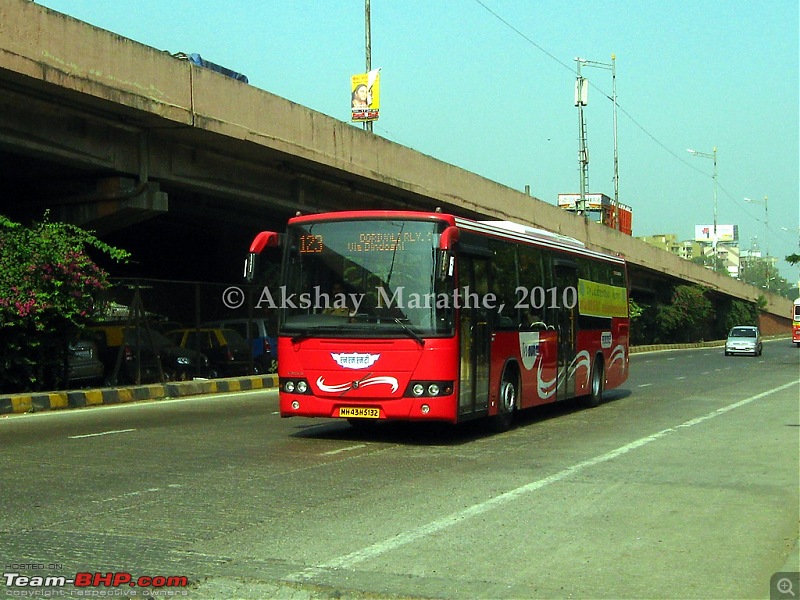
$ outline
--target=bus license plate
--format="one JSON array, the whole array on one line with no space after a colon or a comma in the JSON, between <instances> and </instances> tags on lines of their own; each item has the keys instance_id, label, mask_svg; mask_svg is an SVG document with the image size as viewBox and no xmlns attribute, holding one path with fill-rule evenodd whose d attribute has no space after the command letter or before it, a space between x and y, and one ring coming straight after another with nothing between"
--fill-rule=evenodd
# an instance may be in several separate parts
<instances>
[{"instance_id":1,"label":"bus license plate","mask_svg":"<svg viewBox=\"0 0 800 600\"><path fill-rule=\"evenodd\" d=\"M380 417L380 410L377 408L351 407L340 407L338 415L339 417L350 418L374 418L376 419Z\"/></svg>"}]
</instances>

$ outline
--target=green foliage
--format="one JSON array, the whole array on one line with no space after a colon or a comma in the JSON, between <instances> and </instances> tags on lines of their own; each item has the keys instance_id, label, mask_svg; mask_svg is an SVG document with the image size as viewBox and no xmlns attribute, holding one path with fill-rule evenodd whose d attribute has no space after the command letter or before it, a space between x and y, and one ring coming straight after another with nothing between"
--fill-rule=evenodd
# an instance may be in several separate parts
<instances>
[{"instance_id":1,"label":"green foliage","mask_svg":"<svg viewBox=\"0 0 800 600\"><path fill-rule=\"evenodd\" d=\"M124 261L129 256L127 252L109 246L90 233L71 224L51 222L46 212L42 220L27 228L0 215L0 350L0 390L28 391L55 383L63 373L64 355L68 338L81 328L90 318L97 294L108 287L107 273L97 266L90 256L89 251L100 252L117 261Z\"/></svg>"},{"instance_id":2,"label":"green foliage","mask_svg":"<svg viewBox=\"0 0 800 600\"><path fill-rule=\"evenodd\" d=\"M758 310L756 305L752 303L739 300L733 299L725 312L721 322L721 328L720 337L724 337L732 327L740 325L749 325L758 326Z\"/></svg>"},{"instance_id":3,"label":"green foliage","mask_svg":"<svg viewBox=\"0 0 800 600\"><path fill-rule=\"evenodd\" d=\"M762 290L767 290L772 293L785 297L792 300L797 296L797 287L781 276L774 264L769 260L757 257L753 257L746 262L741 270L741 280ZM791 255L785 258L790 259Z\"/></svg>"},{"instance_id":4,"label":"green foliage","mask_svg":"<svg viewBox=\"0 0 800 600\"><path fill-rule=\"evenodd\" d=\"M629 317L631 321L635 320L639 318L643 315L645 309L644 305L640 305L636 303L636 302L629 298Z\"/></svg>"},{"instance_id":5,"label":"green foliage","mask_svg":"<svg viewBox=\"0 0 800 600\"><path fill-rule=\"evenodd\" d=\"M631 345L641 345L658 343L657 325L655 320L656 310L653 305L637 303L629 299L629 309L631 318L630 335L630 341Z\"/></svg>"},{"instance_id":6,"label":"green foliage","mask_svg":"<svg viewBox=\"0 0 800 600\"><path fill-rule=\"evenodd\" d=\"M659 306L656 319L663 341L689 342L705 339L711 322L714 316L714 305L706 295L707 291L703 286L693 285L680 285L675 287L670 304Z\"/></svg>"},{"instance_id":7,"label":"green foliage","mask_svg":"<svg viewBox=\"0 0 800 600\"><path fill-rule=\"evenodd\" d=\"M800 263L800 254L794 253L796 254L792 254L785 257L786 262L787 262L793 265Z\"/></svg>"},{"instance_id":8,"label":"green foliage","mask_svg":"<svg viewBox=\"0 0 800 600\"><path fill-rule=\"evenodd\" d=\"M726 277L731 277L730 273L727 268L724 260L718 257L704 256L699 256L691 259L692 263L700 265L710 269L719 274Z\"/></svg>"}]
</instances>

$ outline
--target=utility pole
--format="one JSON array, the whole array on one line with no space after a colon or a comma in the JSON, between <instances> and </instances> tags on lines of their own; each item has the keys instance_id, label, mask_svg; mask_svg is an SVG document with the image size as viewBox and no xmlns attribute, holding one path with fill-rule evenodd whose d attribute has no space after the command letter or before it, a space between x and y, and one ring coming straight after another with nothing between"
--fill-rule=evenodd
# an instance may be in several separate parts
<instances>
[{"instance_id":1,"label":"utility pole","mask_svg":"<svg viewBox=\"0 0 800 600\"><path fill-rule=\"evenodd\" d=\"M588 182L588 161L589 163L586 133L586 125L584 115L583 107L588 104L588 81L581 74L581 64L587 62L583 59L577 56L575 60L577 64L577 76L575 86L575 104L578 108L579 130L579 159L580 181L580 196L577 208L577 213L587 216L586 203L586 194Z\"/></svg>"},{"instance_id":2,"label":"utility pole","mask_svg":"<svg viewBox=\"0 0 800 600\"><path fill-rule=\"evenodd\" d=\"M368 73L372 70L371 51L371 25L370 4L370 0L365 0L365 36L366 58L366 72ZM362 124L365 130L371 132L373 131L373 123L370 121L366 121Z\"/></svg>"},{"instance_id":3,"label":"utility pole","mask_svg":"<svg viewBox=\"0 0 800 600\"><path fill-rule=\"evenodd\" d=\"M587 66L610 70L612 75L613 130L613 170L614 198L613 202L614 212L614 228L620 231L621 227L619 216L619 181L617 107L616 82L615 55L611 54L611 63L605 63L578 58L575 59L577 63L577 77L575 102L579 109L581 176L582 191L581 196L581 205L585 210L585 189L588 184L588 150L586 146L586 127L582 107L588 105L588 81L581 76L581 64Z\"/></svg>"},{"instance_id":4,"label":"utility pole","mask_svg":"<svg viewBox=\"0 0 800 600\"><path fill-rule=\"evenodd\" d=\"M611 54L612 85L613 118L614 150L613 162L614 178L614 199L615 221L616 229L621 232L621 224L619 216L619 167L618 163L617 108L616 80L615 61L615 54Z\"/></svg>"},{"instance_id":5,"label":"utility pole","mask_svg":"<svg viewBox=\"0 0 800 600\"><path fill-rule=\"evenodd\" d=\"M687 149L687 152L691 153L692 155L713 160L713 180L714 184L713 197L713 231L712 246L715 260L716 260L717 238L717 149L716 145L713 149L713 153L709 153L697 151L691 149Z\"/></svg>"}]
</instances>

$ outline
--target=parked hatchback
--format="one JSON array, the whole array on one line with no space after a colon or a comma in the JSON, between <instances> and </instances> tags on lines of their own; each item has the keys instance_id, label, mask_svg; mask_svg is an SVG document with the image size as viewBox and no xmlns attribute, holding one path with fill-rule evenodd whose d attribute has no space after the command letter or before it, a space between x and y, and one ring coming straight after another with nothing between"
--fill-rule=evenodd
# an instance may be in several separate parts
<instances>
[{"instance_id":1,"label":"parked hatchback","mask_svg":"<svg viewBox=\"0 0 800 600\"><path fill-rule=\"evenodd\" d=\"M76 339L69 344L67 358L67 383L69 386L78 385L84 385L101 382L104 374L104 366L100 360L96 342L86 339Z\"/></svg>"},{"instance_id":2,"label":"parked hatchback","mask_svg":"<svg viewBox=\"0 0 800 600\"><path fill-rule=\"evenodd\" d=\"M255 374L259 372L253 363L248 343L242 336L232 329L212 328L187 328L170 331L165 335L181 348L188 348L202 353L209 358L209 377L222 377Z\"/></svg>"},{"instance_id":3,"label":"parked hatchback","mask_svg":"<svg viewBox=\"0 0 800 600\"><path fill-rule=\"evenodd\" d=\"M762 354L762 340L759 328L754 326L736 326L731 329L728 335L725 346L725 355L728 356L732 354L749 354L754 356L758 356Z\"/></svg>"},{"instance_id":4,"label":"parked hatchback","mask_svg":"<svg viewBox=\"0 0 800 600\"><path fill-rule=\"evenodd\" d=\"M268 320L264 318L240 319L227 319L205 323L201 327L225 329L233 329L248 341L254 361L261 372L269 372L272 368L272 362L277 360L277 338L269 335L269 329Z\"/></svg>"},{"instance_id":5,"label":"parked hatchback","mask_svg":"<svg viewBox=\"0 0 800 600\"><path fill-rule=\"evenodd\" d=\"M189 348L181 348L168 338L155 330L142 327L127 327L123 325L96 325L89 330L95 333L101 359L105 366L107 383L151 383L160 381L162 372L166 380L186 380L196 376L207 377L209 373L209 359L201 353ZM119 371L114 378L117 361L121 364Z\"/></svg>"}]
</instances>

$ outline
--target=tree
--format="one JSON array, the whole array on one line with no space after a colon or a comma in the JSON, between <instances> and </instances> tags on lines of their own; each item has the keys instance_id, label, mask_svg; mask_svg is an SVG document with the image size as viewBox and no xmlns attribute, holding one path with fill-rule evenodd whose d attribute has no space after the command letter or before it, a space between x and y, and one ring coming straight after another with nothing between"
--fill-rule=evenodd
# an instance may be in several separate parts
<instances>
[{"instance_id":1,"label":"tree","mask_svg":"<svg viewBox=\"0 0 800 600\"><path fill-rule=\"evenodd\" d=\"M793 300L796 295L796 286L791 283L780 275L779 271L771 261L763 258L753 257L748 260L741 272L741 280L756 287Z\"/></svg>"},{"instance_id":2,"label":"tree","mask_svg":"<svg viewBox=\"0 0 800 600\"><path fill-rule=\"evenodd\" d=\"M675 287L670 304L659 306L656 321L664 338L682 342L690 342L704 339L714 315L714 308L712 302L706 296L707 288L697 285L680 285Z\"/></svg>"},{"instance_id":3,"label":"tree","mask_svg":"<svg viewBox=\"0 0 800 600\"><path fill-rule=\"evenodd\" d=\"M724 260L718 257L707 255L703 255L691 259L691 262L710 269L719 274L730 278L730 273L728 270Z\"/></svg>"},{"instance_id":4,"label":"tree","mask_svg":"<svg viewBox=\"0 0 800 600\"><path fill-rule=\"evenodd\" d=\"M98 293L108 287L107 273L94 263L90 251L105 254L117 262L128 259L128 253L108 245L89 232L70 224L51 222L46 212L43 219L27 228L0 215L0 391L29 391L57 385L64 372L66 346L69 338L88 322Z\"/></svg>"},{"instance_id":5,"label":"tree","mask_svg":"<svg viewBox=\"0 0 800 600\"><path fill-rule=\"evenodd\" d=\"M736 299L731 299L727 306L723 310L721 315L719 315L721 328L720 335L725 336L729 330L735 326L744 325L758 326L759 306L761 302L766 303L766 299L760 295L758 304Z\"/></svg>"}]
</instances>

